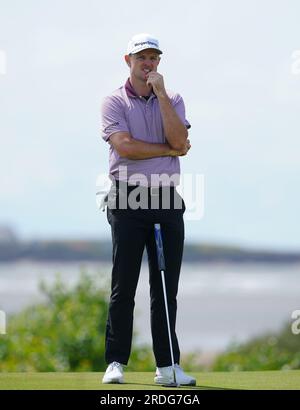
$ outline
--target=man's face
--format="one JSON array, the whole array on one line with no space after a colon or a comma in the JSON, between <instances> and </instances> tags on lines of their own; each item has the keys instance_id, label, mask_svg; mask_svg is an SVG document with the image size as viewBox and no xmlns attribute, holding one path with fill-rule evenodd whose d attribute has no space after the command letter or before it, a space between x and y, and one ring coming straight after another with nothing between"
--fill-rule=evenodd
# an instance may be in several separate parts
<instances>
[{"instance_id":1,"label":"man's face","mask_svg":"<svg viewBox=\"0 0 300 410\"><path fill-rule=\"evenodd\" d=\"M149 71L157 71L157 67L160 61L159 53L152 49L147 49L138 53L125 57L127 63L130 67L130 75L141 81L146 82L148 78Z\"/></svg>"}]
</instances>

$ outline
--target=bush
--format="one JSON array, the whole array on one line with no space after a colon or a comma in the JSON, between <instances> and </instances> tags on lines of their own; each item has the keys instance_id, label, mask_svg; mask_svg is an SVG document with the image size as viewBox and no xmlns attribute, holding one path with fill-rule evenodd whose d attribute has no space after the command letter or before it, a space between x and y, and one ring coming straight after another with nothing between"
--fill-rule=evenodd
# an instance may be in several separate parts
<instances>
[{"instance_id":1,"label":"bush","mask_svg":"<svg viewBox=\"0 0 300 410\"><path fill-rule=\"evenodd\" d=\"M7 325L7 334L0 339L0 371L39 371L43 372L58 371L102 371L107 367L104 358L105 330L108 304L108 286L102 281L101 285L96 286L96 281L86 274L82 273L76 286L72 289L68 289L58 278L52 288L41 283L41 289L46 296L47 302L36 306L32 306L9 318ZM153 367L151 353L148 348L133 348L132 356L139 361L138 366L146 370Z\"/></svg>"},{"instance_id":2,"label":"bush","mask_svg":"<svg viewBox=\"0 0 300 410\"><path fill-rule=\"evenodd\" d=\"M291 325L287 322L278 334L268 334L254 339L244 344L237 344L233 345L224 353L218 356L213 366L213 371L236 371L267 370L281 370L300 369L300 336L294 335L291 330Z\"/></svg>"}]
</instances>

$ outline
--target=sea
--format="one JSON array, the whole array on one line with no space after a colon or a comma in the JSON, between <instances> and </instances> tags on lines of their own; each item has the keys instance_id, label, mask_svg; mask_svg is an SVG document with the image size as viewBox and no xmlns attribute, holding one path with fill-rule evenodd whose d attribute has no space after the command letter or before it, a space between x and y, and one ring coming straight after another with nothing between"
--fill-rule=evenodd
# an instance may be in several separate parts
<instances>
[{"instance_id":1,"label":"sea","mask_svg":"<svg viewBox=\"0 0 300 410\"><path fill-rule=\"evenodd\" d=\"M218 263L196 264L184 263L182 267L178 294L177 333L182 353L199 352L214 353L222 351L233 343L239 343L268 332L278 332L286 321L292 323L292 312L300 309L300 264L244 264ZM109 284L112 264L100 262L78 262L66 263L19 261L15 263L0 263L0 310L4 311L9 322L9 314L21 311L24 307L45 301L45 297L40 288L41 280L50 286L59 274L62 281L68 286L73 287L77 282L81 271L103 279ZM150 326L150 310L148 269L147 264L143 263L141 270L136 296L134 323L137 343L152 345Z\"/></svg>"}]
</instances>

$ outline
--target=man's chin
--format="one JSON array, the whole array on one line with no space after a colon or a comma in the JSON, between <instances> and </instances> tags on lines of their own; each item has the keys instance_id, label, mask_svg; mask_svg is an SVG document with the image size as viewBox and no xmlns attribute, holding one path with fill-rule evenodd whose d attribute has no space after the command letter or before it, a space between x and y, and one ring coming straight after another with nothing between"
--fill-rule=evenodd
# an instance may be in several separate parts
<instances>
[{"instance_id":1,"label":"man's chin","mask_svg":"<svg viewBox=\"0 0 300 410\"><path fill-rule=\"evenodd\" d=\"M146 86L150 89L152 89L152 86L147 84L148 78L142 78L141 81L146 85L148 85Z\"/></svg>"}]
</instances>

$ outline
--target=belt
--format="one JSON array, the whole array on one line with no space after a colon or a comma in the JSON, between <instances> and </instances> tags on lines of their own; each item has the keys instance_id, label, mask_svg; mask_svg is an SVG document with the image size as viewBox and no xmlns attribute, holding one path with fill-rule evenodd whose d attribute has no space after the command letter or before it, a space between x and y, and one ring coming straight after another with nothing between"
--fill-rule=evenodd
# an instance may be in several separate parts
<instances>
[{"instance_id":1,"label":"belt","mask_svg":"<svg viewBox=\"0 0 300 410\"><path fill-rule=\"evenodd\" d=\"M157 187L150 187L150 195L153 196L157 196L161 193L162 189L163 188Z\"/></svg>"},{"instance_id":2,"label":"belt","mask_svg":"<svg viewBox=\"0 0 300 410\"><path fill-rule=\"evenodd\" d=\"M128 202L137 200L138 208L145 209L182 209L180 205L183 201L179 194L177 192L175 186L146 187L139 185L130 185L124 181L117 181L112 184L111 190L108 196L107 201L108 206L112 209L125 209L127 205L131 206L133 205ZM130 193L135 190L135 194L132 199ZM147 197L148 201L144 202Z\"/></svg>"},{"instance_id":3,"label":"belt","mask_svg":"<svg viewBox=\"0 0 300 410\"><path fill-rule=\"evenodd\" d=\"M141 191L146 190L147 194L151 196L157 196L161 195L164 191L168 191L168 189L171 193L175 188L175 186L166 186L152 187L148 187L137 185L130 185L125 182L116 181L116 188L117 188L121 191L129 193L136 189L140 190Z\"/></svg>"}]
</instances>

